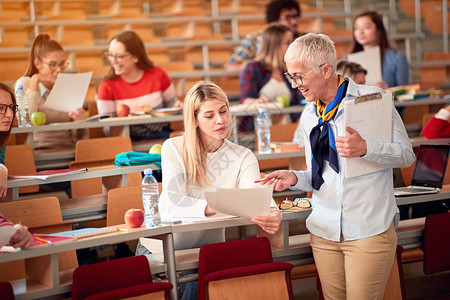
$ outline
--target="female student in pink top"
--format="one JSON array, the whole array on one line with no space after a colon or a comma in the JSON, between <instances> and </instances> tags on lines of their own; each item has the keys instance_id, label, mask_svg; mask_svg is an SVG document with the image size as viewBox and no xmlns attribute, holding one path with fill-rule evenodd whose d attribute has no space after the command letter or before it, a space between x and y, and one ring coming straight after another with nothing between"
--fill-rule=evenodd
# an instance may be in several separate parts
<instances>
[{"instance_id":1,"label":"female student in pink top","mask_svg":"<svg viewBox=\"0 0 450 300\"><path fill-rule=\"evenodd\" d=\"M111 65L111 68L104 81L99 85L97 93L97 103L99 114L114 113L119 104L125 104L130 107L131 112L143 111L147 105L153 109L171 107L175 106L180 107L183 105L177 101L174 86L166 72L162 68L155 66L147 56L144 45L141 39L135 32L129 31L125 31L118 34L111 39L108 50L105 54ZM153 137L165 137L157 134L166 130L168 138L168 124L150 124L148 125L131 126L131 138L138 139ZM148 134L157 133L152 136Z\"/></svg>"}]
</instances>

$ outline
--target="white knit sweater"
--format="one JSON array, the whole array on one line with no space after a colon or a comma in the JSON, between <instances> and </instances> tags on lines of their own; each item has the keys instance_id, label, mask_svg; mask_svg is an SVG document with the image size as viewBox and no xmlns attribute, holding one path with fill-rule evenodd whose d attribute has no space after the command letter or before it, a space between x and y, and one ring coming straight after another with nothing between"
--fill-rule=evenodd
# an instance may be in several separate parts
<instances>
[{"instance_id":1,"label":"white knit sweater","mask_svg":"<svg viewBox=\"0 0 450 300\"><path fill-rule=\"evenodd\" d=\"M194 217L205 217L204 211L207 204L202 188L198 186L187 185L187 174L182 157L182 149L183 137L177 137L165 141L162 147L162 159L163 187L159 206L161 214L163 220L178 218ZM254 181L260 177L258 161L252 152L248 149L225 140L223 144L216 152L207 154L207 175L213 186L224 188L242 188L254 186ZM225 240L225 233L224 229L215 229L202 231L178 234L174 234L175 245L175 249L180 249L195 248L210 243L221 242Z\"/></svg>"}]
</instances>

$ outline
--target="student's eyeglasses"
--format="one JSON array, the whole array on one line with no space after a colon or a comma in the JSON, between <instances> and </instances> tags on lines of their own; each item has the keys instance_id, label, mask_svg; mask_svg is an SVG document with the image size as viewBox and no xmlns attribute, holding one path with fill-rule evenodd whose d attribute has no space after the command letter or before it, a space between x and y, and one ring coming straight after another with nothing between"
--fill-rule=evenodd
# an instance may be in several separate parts
<instances>
[{"instance_id":1,"label":"student's eyeglasses","mask_svg":"<svg viewBox=\"0 0 450 300\"><path fill-rule=\"evenodd\" d=\"M292 75L287 72L284 73L285 77L288 79L289 83L295 82L294 83L298 86L302 86L303 84L303 78L310 73L319 69L326 64L324 63L323 63L316 68L302 75Z\"/></svg>"},{"instance_id":2,"label":"student's eyeglasses","mask_svg":"<svg viewBox=\"0 0 450 300\"><path fill-rule=\"evenodd\" d=\"M106 51L104 53L105 58L109 60L110 61L114 60L113 59L117 61L121 61L126 57L131 55L129 54L114 54L110 52Z\"/></svg>"},{"instance_id":3,"label":"student's eyeglasses","mask_svg":"<svg viewBox=\"0 0 450 300\"><path fill-rule=\"evenodd\" d=\"M6 114L8 108L13 112L11 113L15 114L17 110L18 106L19 105L14 104L8 105L4 104L0 104L0 114Z\"/></svg>"},{"instance_id":4,"label":"student's eyeglasses","mask_svg":"<svg viewBox=\"0 0 450 300\"><path fill-rule=\"evenodd\" d=\"M303 209L311 208L311 203L309 199L307 198L297 198L293 201L287 199L281 202L279 205L280 210L285 210L294 208Z\"/></svg>"},{"instance_id":5,"label":"student's eyeglasses","mask_svg":"<svg viewBox=\"0 0 450 300\"><path fill-rule=\"evenodd\" d=\"M61 68L63 70L69 65L69 61L63 61L59 63L53 62L48 62L40 61L44 64L48 65L49 69L53 71L59 68Z\"/></svg>"},{"instance_id":6,"label":"student's eyeglasses","mask_svg":"<svg viewBox=\"0 0 450 300\"><path fill-rule=\"evenodd\" d=\"M293 20L297 20L300 16L299 14L292 14L290 15L286 15L280 16L280 20L287 21Z\"/></svg>"}]
</instances>

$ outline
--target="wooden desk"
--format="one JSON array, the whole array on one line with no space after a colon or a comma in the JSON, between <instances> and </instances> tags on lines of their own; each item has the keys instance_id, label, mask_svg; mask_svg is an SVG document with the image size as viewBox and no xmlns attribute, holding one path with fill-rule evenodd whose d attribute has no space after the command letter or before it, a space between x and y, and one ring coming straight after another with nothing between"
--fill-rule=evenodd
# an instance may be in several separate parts
<instances>
[{"instance_id":1,"label":"wooden desk","mask_svg":"<svg viewBox=\"0 0 450 300\"><path fill-rule=\"evenodd\" d=\"M120 232L108 234L87 238L83 238L70 243L49 245L44 245L30 249L21 251L14 253L4 253L0 254L0 263L23 259L27 260L27 274L28 280L20 280L12 282L13 286L16 291L23 291L16 295L16 299L32 299L49 297L66 293L71 291L72 277L73 270L59 273L58 268L58 253L66 251L92 247L106 244L123 242L137 239L141 237L148 237L159 238L163 240L164 261L166 265L168 278L170 282L175 283L172 295L176 300L176 284L175 263L173 247L173 237L171 233L171 226L162 226L148 229L143 228L131 229L127 232ZM116 226L120 228L126 228L125 224Z\"/></svg>"},{"instance_id":2,"label":"wooden desk","mask_svg":"<svg viewBox=\"0 0 450 300\"><path fill-rule=\"evenodd\" d=\"M109 166L99 167L95 167L89 168L87 172L78 174L67 175L63 175L49 178L45 180L33 179L8 179L8 188L12 188L13 193L12 198L14 200L19 200L19 187L44 184L50 183L65 182L74 180L78 180L102 177L122 175L122 185L127 187L128 183L128 174L138 172L143 172L145 169L150 168L154 170L159 170L160 168L153 164L146 164L148 165L125 166L118 167L113 165Z\"/></svg>"}]
</instances>

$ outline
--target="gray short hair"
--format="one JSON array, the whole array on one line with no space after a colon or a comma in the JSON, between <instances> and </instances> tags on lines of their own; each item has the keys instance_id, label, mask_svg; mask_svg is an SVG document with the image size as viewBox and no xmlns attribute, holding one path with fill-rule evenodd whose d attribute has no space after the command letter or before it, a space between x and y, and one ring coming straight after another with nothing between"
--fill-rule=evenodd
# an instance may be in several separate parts
<instances>
[{"instance_id":1,"label":"gray short hair","mask_svg":"<svg viewBox=\"0 0 450 300\"><path fill-rule=\"evenodd\" d=\"M298 62L309 68L315 68L324 63L330 63L335 71L337 58L334 43L328 36L324 34L308 33L296 39L288 48L284 56L285 62Z\"/></svg>"}]
</instances>

